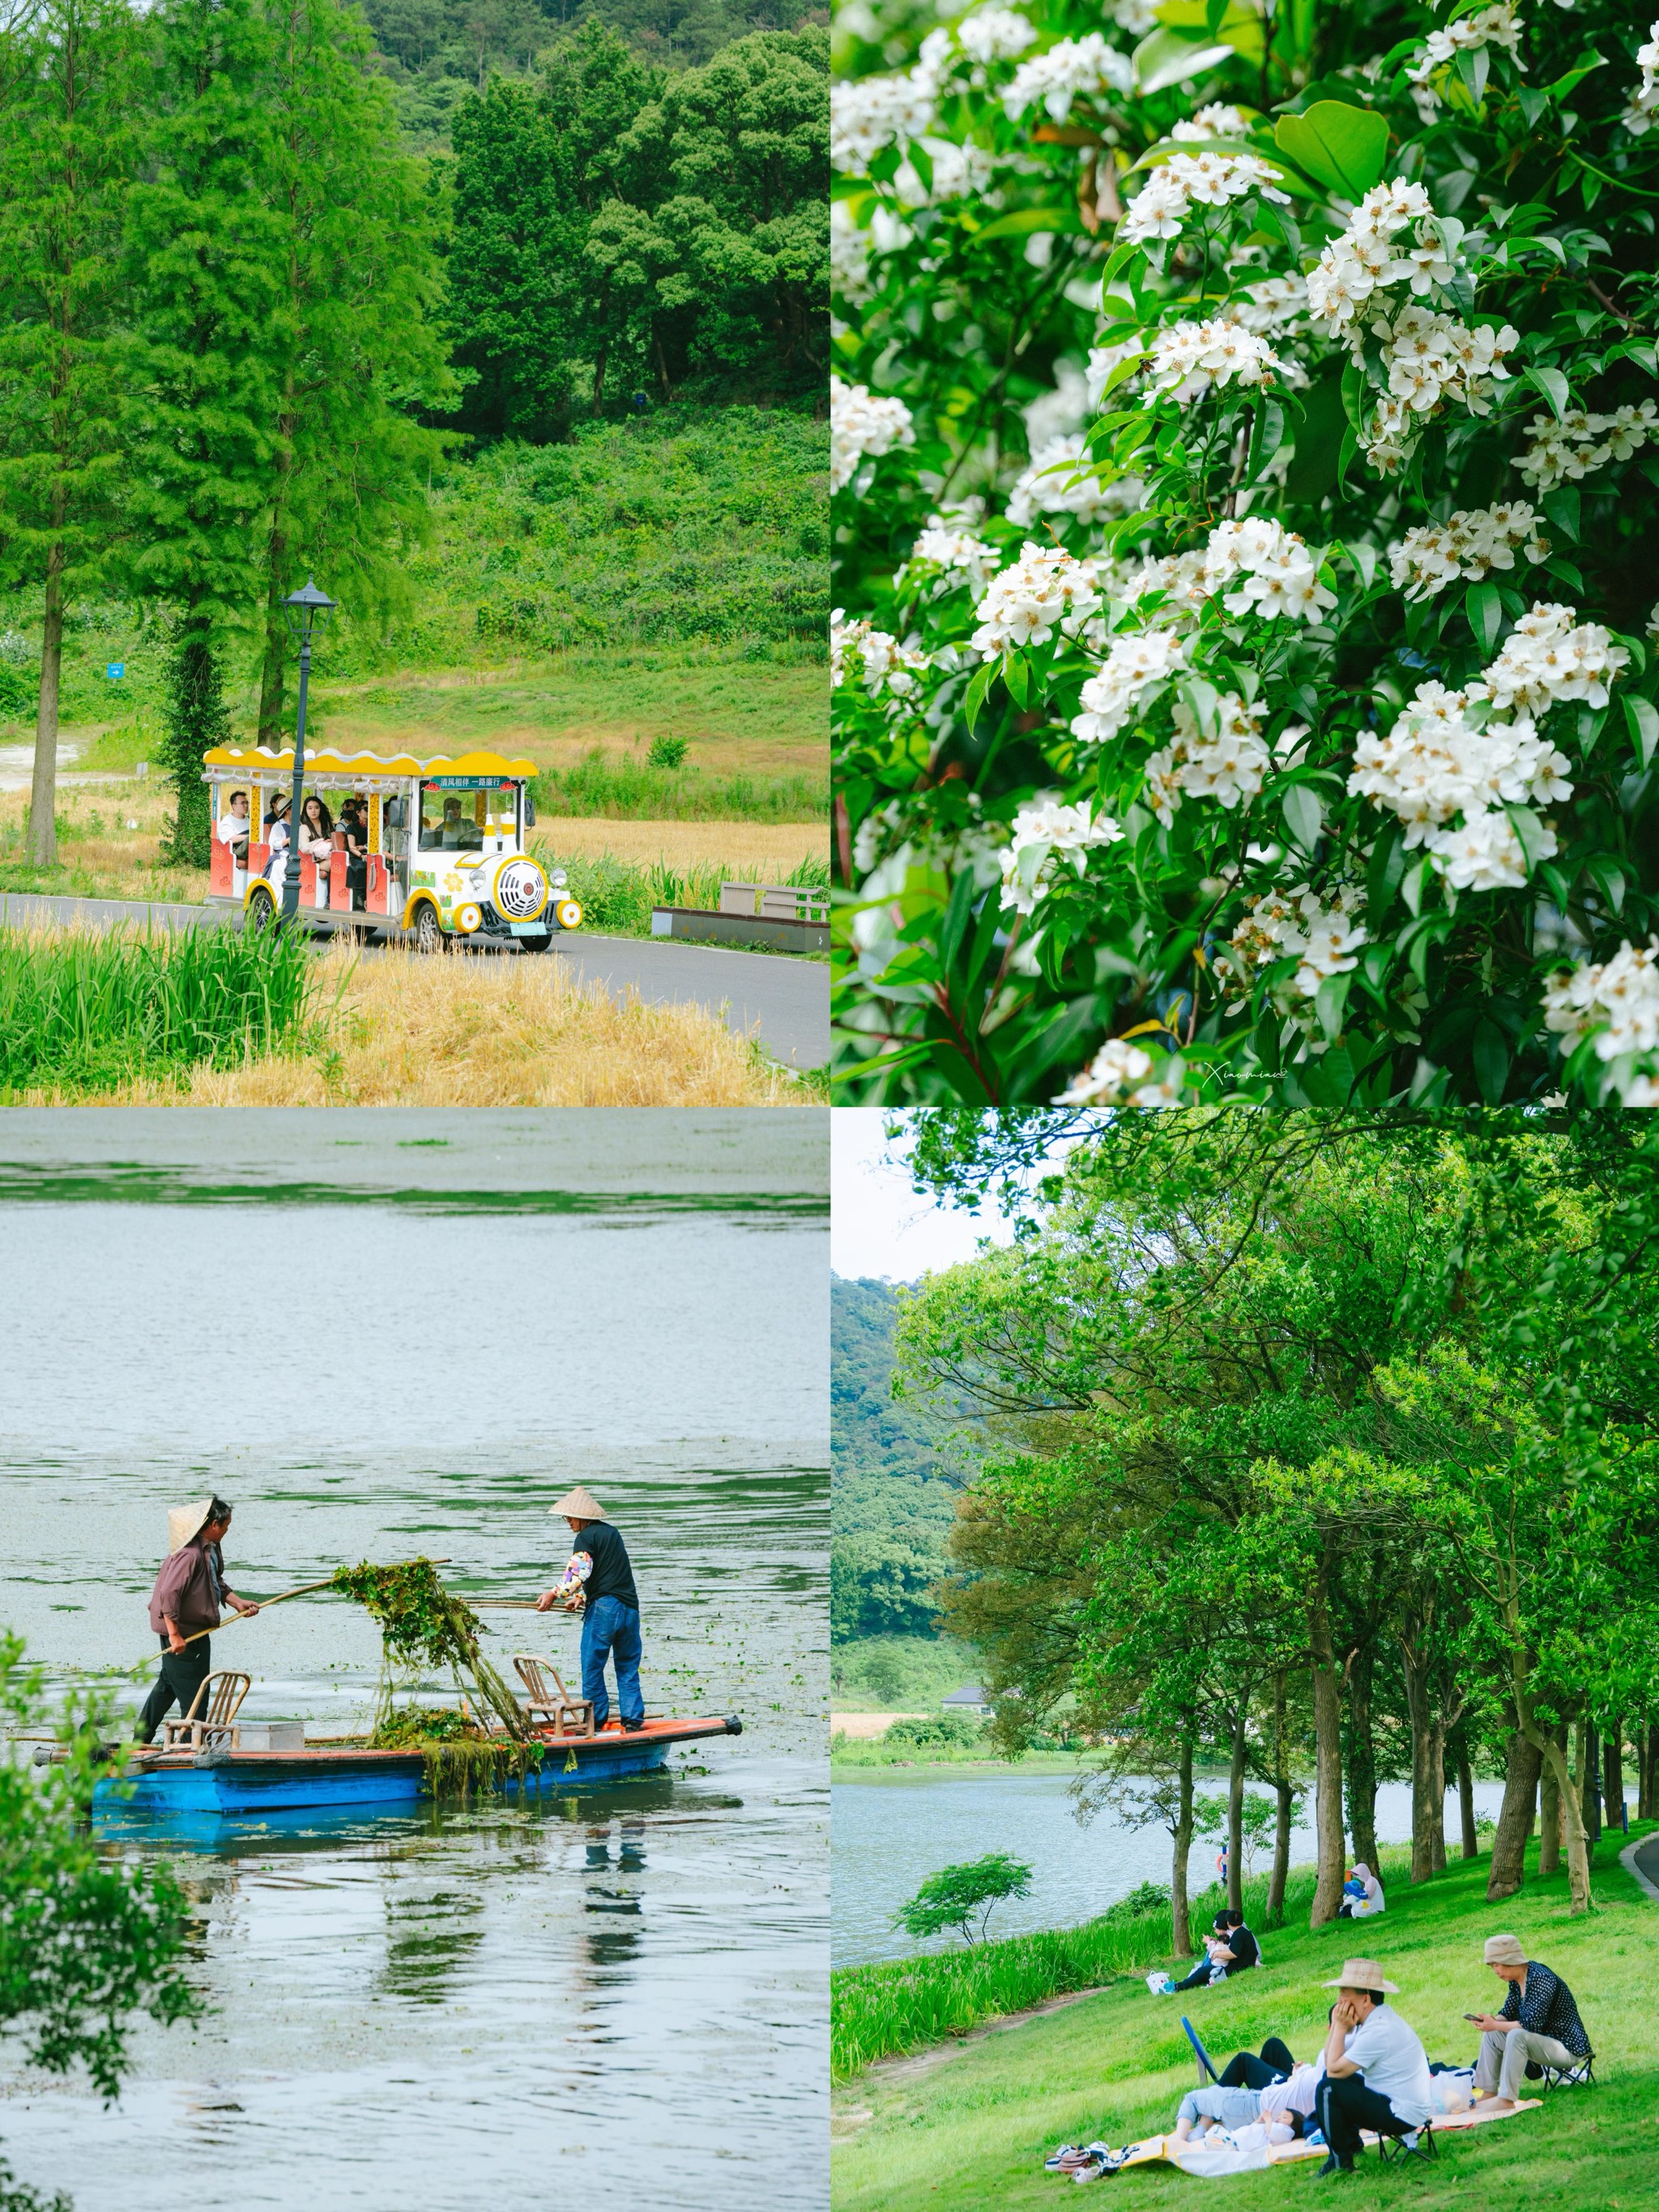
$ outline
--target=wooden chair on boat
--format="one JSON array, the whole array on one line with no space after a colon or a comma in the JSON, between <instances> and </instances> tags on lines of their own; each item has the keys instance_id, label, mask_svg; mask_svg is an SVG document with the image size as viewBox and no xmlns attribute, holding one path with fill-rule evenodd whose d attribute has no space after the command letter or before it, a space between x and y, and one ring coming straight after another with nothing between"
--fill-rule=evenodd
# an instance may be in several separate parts
<instances>
[{"instance_id":1,"label":"wooden chair on boat","mask_svg":"<svg viewBox=\"0 0 1659 2212\"><path fill-rule=\"evenodd\" d=\"M239 1747L240 1733L234 1725L235 1717L251 1686L251 1676L245 1673L221 1669L210 1674L199 1687L188 1713L183 1718L163 1721L163 1750L187 1744L198 1751L211 1744L228 1745L233 1749Z\"/></svg>"},{"instance_id":2,"label":"wooden chair on boat","mask_svg":"<svg viewBox=\"0 0 1659 2212\"><path fill-rule=\"evenodd\" d=\"M538 1713L544 1714L557 1734L592 1737L595 1733L593 1701L585 1698L573 1698L568 1692L556 1668L533 1655L523 1654L514 1656L514 1664L526 1689L526 1708L533 1723Z\"/></svg>"}]
</instances>

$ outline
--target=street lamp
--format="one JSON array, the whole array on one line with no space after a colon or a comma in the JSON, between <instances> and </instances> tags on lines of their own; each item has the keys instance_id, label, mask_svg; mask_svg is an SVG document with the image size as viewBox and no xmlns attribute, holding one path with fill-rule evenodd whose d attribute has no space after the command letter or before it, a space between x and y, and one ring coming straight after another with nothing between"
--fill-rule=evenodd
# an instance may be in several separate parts
<instances>
[{"instance_id":1,"label":"street lamp","mask_svg":"<svg viewBox=\"0 0 1659 2212\"><path fill-rule=\"evenodd\" d=\"M300 642L299 681L294 763L294 782L289 826L289 848L283 900L283 919L291 922L297 917L301 882L300 840L305 760L305 725L313 629L324 621L337 605L308 576L306 586L288 596L283 603L289 632Z\"/></svg>"}]
</instances>

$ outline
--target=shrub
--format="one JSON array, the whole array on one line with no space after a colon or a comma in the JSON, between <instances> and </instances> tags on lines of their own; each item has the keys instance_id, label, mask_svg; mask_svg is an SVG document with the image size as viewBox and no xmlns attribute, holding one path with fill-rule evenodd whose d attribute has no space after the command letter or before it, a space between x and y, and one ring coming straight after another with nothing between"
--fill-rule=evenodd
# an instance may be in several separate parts
<instances>
[{"instance_id":1,"label":"shrub","mask_svg":"<svg viewBox=\"0 0 1659 2212\"><path fill-rule=\"evenodd\" d=\"M1220 1096L1289 1106L1659 1103L1659 688L1649 659L1659 465L1654 206L1659 186L1659 44L1626 6L1431 10L1357 0L1296 10L1090 10L1058 0L927 33L908 7L877 3L836 100L841 378L831 400L842 623L834 638L838 779L849 817L859 962L839 995L850 1097L1164 1105Z\"/></svg>"}]
</instances>

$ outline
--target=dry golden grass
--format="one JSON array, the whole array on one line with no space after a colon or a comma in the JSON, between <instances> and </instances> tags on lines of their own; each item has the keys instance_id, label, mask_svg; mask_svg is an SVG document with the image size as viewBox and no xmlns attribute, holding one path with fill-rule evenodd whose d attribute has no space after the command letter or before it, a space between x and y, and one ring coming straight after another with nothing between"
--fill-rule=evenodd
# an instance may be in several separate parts
<instances>
[{"instance_id":1,"label":"dry golden grass","mask_svg":"<svg viewBox=\"0 0 1659 2212\"><path fill-rule=\"evenodd\" d=\"M207 871L162 866L160 856L164 828L173 812L173 794L164 781L146 779L60 784L58 799L60 864L67 873L52 887L76 896L200 902L208 889ZM26 872L23 840L28 792L0 792L0 862L10 872Z\"/></svg>"},{"instance_id":2,"label":"dry golden grass","mask_svg":"<svg viewBox=\"0 0 1659 2212\"><path fill-rule=\"evenodd\" d=\"M745 1042L695 1006L616 1002L601 988L571 982L555 963L528 957L424 957L398 946L365 957L337 940L319 960L319 1018L303 1054L264 1057L235 1070L202 1070L186 1085L130 1085L100 1103L211 1106L790 1106L820 1103L811 1091L771 1066Z\"/></svg>"},{"instance_id":3,"label":"dry golden grass","mask_svg":"<svg viewBox=\"0 0 1659 2212\"><path fill-rule=\"evenodd\" d=\"M807 857L828 860L829 835L824 823L755 823L724 821L631 821L598 817L540 817L532 839L560 857L609 855L638 866L661 861L678 870L708 862L743 880L780 881Z\"/></svg>"}]
</instances>

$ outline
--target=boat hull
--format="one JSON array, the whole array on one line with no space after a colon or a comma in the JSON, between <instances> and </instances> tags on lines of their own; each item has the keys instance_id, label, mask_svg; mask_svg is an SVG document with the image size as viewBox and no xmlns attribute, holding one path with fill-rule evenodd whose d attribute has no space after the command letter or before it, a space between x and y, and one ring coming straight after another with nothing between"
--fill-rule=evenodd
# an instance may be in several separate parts
<instances>
[{"instance_id":1,"label":"boat hull","mask_svg":"<svg viewBox=\"0 0 1659 2212\"><path fill-rule=\"evenodd\" d=\"M407 1809L429 1796L423 1755L418 1751L386 1752L317 1745L290 1753L223 1749L173 1753L143 1763L130 1772L131 1790L101 1782L94 1794L94 1811L125 1817L202 1814L254 1818L276 1811L343 1807ZM490 1776L487 1786L500 1792L567 1792L646 1777L661 1769L674 1745L741 1731L741 1723L728 1717L706 1720L653 1721L635 1734L608 1729L592 1738L541 1736L537 1759L524 1773Z\"/></svg>"}]
</instances>

